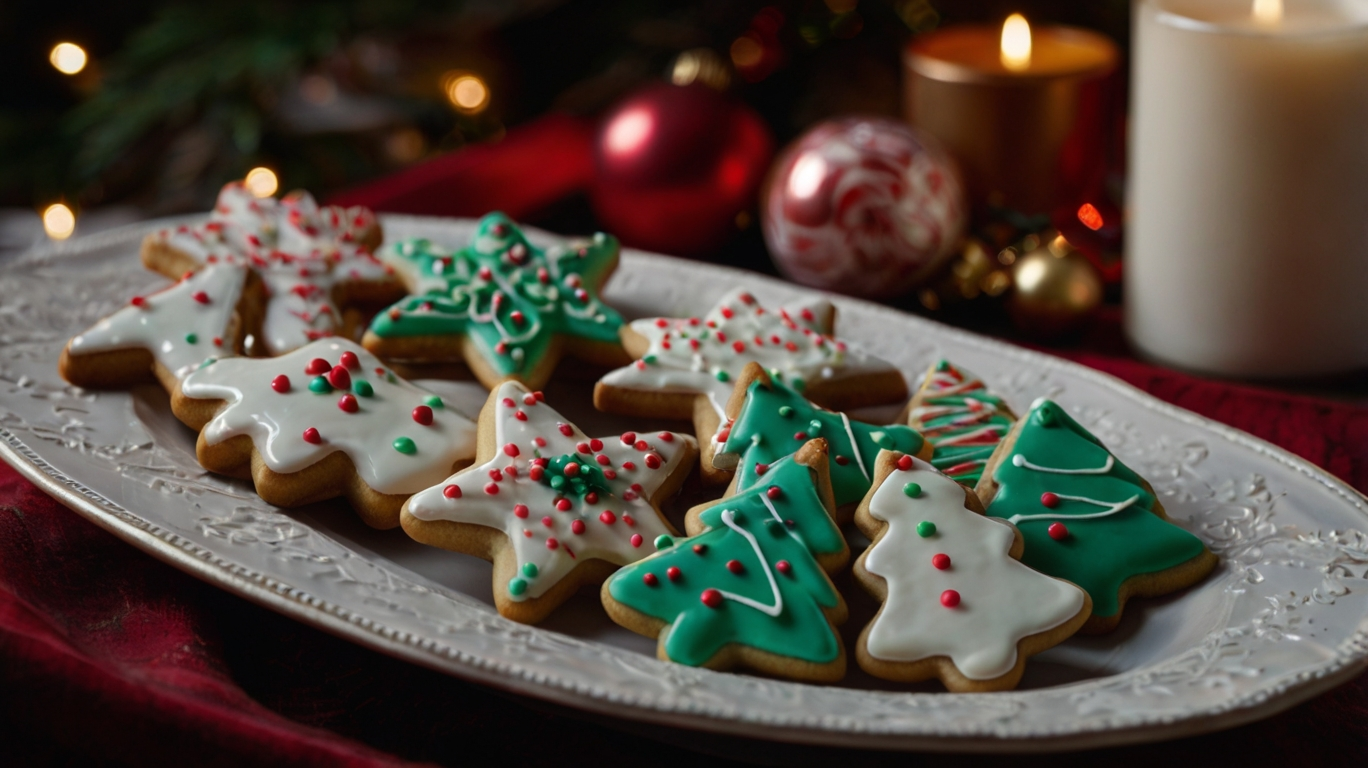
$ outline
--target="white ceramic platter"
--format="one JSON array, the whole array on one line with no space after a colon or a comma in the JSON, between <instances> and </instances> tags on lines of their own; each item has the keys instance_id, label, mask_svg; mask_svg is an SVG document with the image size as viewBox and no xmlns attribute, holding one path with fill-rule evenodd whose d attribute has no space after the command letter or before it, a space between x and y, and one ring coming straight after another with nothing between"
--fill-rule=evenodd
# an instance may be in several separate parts
<instances>
[{"instance_id":1,"label":"white ceramic platter","mask_svg":"<svg viewBox=\"0 0 1368 768\"><path fill-rule=\"evenodd\" d=\"M540 627L503 620L492 608L489 567L483 561L417 545L400 531L369 531L340 503L283 512L260 501L248 484L208 475L194 461L194 434L171 418L166 395L156 386L96 394L68 386L57 376L56 359L66 339L162 280L138 266L137 252L148 225L75 240L24 256L0 271L0 455L65 504L134 545L190 573L302 621L442 672L593 713L712 732L836 746L981 751L1068 749L1169 738L1236 725L1280 711L1359 674L1368 658L1368 500L1322 470L1250 436L1180 410L1097 372L860 301L839 297L838 333L899 364L911 380L940 355L977 372L1021 410L1039 395L1055 398L1155 486L1173 520L1204 539L1223 561L1211 578L1178 596L1131 602L1120 630L1103 638L1074 639L1032 660L1020 690L993 694L948 694L932 683L908 688L876 680L854 668L840 686L814 686L673 665L654 658L655 641L622 630L605 618L594 594L581 594ZM728 287L745 284L767 305L797 297L795 286L752 274L628 251L605 296L628 316L701 314ZM662 426L597 414L590 404L591 381L564 377L547 388L548 401L595 435ZM421 235L452 246L465 243L474 222L390 216L383 221L389 239ZM839 582L853 609L845 630L848 645L877 607L847 579ZM485 394L473 383L428 382L473 417Z\"/></svg>"}]
</instances>

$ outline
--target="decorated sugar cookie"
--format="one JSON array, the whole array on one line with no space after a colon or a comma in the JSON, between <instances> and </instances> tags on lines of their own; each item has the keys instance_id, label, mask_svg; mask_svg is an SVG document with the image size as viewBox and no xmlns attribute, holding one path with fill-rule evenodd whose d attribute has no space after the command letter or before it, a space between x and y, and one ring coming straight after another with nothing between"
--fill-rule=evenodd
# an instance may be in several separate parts
<instances>
[{"instance_id":1,"label":"decorated sugar cookie","mask_svg":"<svg viewBox=\"0 0 1368 768\"><path fill-rule=\"evenodd\" d=\"M1015 416L1001 398L991 393L978 377L942 359L931 366L908 407L907 422L919 431L934 448L931 464L970 489L976 486L991 455L1015 422Z\"/></svg>"},{"instance_id":2,"label":"decorated sugar cookie","mask_svg":"<svg viewBox=\"0 0 1368 768\"><path fill-rule=\"evenodd\" d=\"M475 456L475 423L447 407L442 398L399 378L357 344L341 339L324 339L277 358L231 358L215 362L189 374L172 393L172 408L179 420L200 431L196 452L200 463L210 471L253 479L260 497L277 506L291 507L344 496L367 524L380 529L398 526L400 507L409 496L439 481Z\"/></svg>"},{"instance_id":3,"label":"decorated sugar cookie","mask_svg":"<svg viewBox=\"0 0 1368 768\"><path fill-rule=\"evenodd\" d=\"M967 692L1011 689L1020 681L1027 658L1065 640L1083 626L1091 611L1088 595L1073 584L1035 572L1018 561L1023 549L1022 535L1011 526L982 515L980 502L974 494L927 463L902 453L883 451L875 463L875 486L856 512L856 525L874 541L853 567L857 581L883 602L880 610L858 638L856 660L865 671L882 678L910 682L938 677L950 690Z\"/></svg>"},{"instance_id":4,"label":"decorated sugar cookie","mask_svg":"<svg viewBox=\"0 0 1368 768\"><path fill-rule=\"evenodd\" d=\"M188 225L153 232L143 242L142 257L145 266L172 277L216 263L248 265L262 277L268 295L261 332L262 351L276 356L318 339L344 331L343 307L353 304L386 304L403 295L403 289L390 270L370 253L382 237L379 226L370 210L358 208L319 207L309 194L298 190L280 199L255 197L240 183L226 184L207 223Z\"/></svg>"},{"instance_id":5,"label":"decorated sugar cookie","mask_svg":"<svg viewBox=\"0 0 1368 768\"><path fill-rule=\"evenodd\" d=\"M500 614L525 623L538 622L583 585L596 584L617 568L670 545L675 532L659 511L659 502L676 492L696 461L697 449L693 437L668 432L628 433L591 439L544 402L542 395L510 380L494 388L481 414L477 464L415 495L402 509L402 526L417 541L489 559L494 563L494 599Z\"/></svg>"},{"instance_id":6,"label":"decorated sugar cookie","mask_svg":"<svg viewBox=\"0 0 1368 768\"><path fill-rule=\"evenodd\" d=\"M690 529L699 532L621 570L605 581L601 598L612 620L637 633L658 638L658 657L678 663L720 669L744 667L781 677L833 683L845 674L845 650L834 627L845 620L848 609L827 574L830 565L849 555L842 539L840 555L814 555L814 550L831 551L830 537L841 538L834 525L824 441L817 439L776 465L771 482L690 511Z\"/></svg>"},{"instance_id":7,"label":"decorated sugar cookie","mask_svg":"<svg viewBox=\"0 0 1368 768\"><path fill-rule=\"evenodd\" d=\"M384 250L380 256L395 269L413 294L375 317L363 341L367 348L389 359L422 362L465 361L477 378L492 390L505 380L517 380L535 389L546 382L563 353L603 365L617 365L627 359L617 339L622 317L599 299L599 291L618 264L618 240L600 232L587 242L541 248L530 243L518 226L501 213L490 213L481 220L469 246L451 253L426 240L406 240Z\"/></svg>"},{"instance_id":8,"label":"decorated sugar cookie","mask_svg":"<svg viewBox=\"0 0 1368 768\"><path fill-rule=\"evenodd\" d=\"M595 407L608 412L694 419L697 435L715 435L736 382L747 363L757 362L768 372L778 372L789 387L822 406L840 411L902 400L908 393L902 374L890 364L863 351L856 345L831 336L836 310L826 299L811 298L772 310L762 307L751 293L738 289L728 292L711 311L701 317L634 320L623 332L623 346L638 360L603 377L594 390Z\"/></svg>"},{"instance_id":9,"label":"decorated sugar cookie","mask_svg":"<svg viewBox=\"0 0 1368 768\"><path fill-rule=\"evenodd\" d=\"M859 502L871 486L874 460L880 450L896 450L929 459L931 447L916 430L904 425L877 426L850 419L846 414L825 410L813 404L784 383L781 378L767 375L757 363L750 363L741 372L732 397L727 406L727 420L704 451L704 468L708 467L710 452L715 471L734 470L736 487L742 490L765 480L764 473L779 459L794 452L814 437L826 438L829 448L831 482L837 508Z\"/></svg>"},{"instance_id":10,"label":"decorated sugar cookie","mask_svg":"<svg viewBox=\"0 0 1368 768\"><path fill-rule=\"evenodd\" d=\"M170 390L189 373L213 360L238 354L260 299L247 290L250 273L242 266L221 264L187 276L157 293L131 298L130 303L68 342L59 360L59 373L70 383L89 388L120 387L147 380L157 380Z\"/></svg>"},{"instance_id":11,"label":"decorated sugar cookie","mask_svg":"<svg viewBox=\"0 0 1368 768\"><path fill-rule=\"evenodd\" d=\"M1199 538L1169 522L1149 483L1119 461L1092 435L1055 403L1040 399L1017 424L994 453L976 490L987 507L987 514L1016 524L1027 543L1022 561L1038 571L1075 583L1090 593L1094 612L1082 632L1099 633L1115 629L1129 596L1158 596L1176 591L1203 579L1218 561Z\"/></svg>"}]
</instances>

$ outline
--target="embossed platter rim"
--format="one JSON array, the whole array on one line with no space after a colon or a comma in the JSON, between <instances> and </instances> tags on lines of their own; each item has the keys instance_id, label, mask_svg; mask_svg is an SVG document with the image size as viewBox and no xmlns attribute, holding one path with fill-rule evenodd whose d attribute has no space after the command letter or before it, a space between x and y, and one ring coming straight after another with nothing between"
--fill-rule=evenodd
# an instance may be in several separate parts
<instances>
[{"instance_id":1,"label":"embossed platter rim","mask_svg":"<svg viewBox=\"0 0 1368 768\"><path fill-rule=\"evenodd\" d=\"M87 305L73 317L20 317L40 300L45 270L60 273L78 258L127 265L136 281L136 246L147 224L33 251L0 271L0 291L30 282L0 319L0 454L48 492L108 530L178 567L304 622L447 673L597 713L719 732L832 745L982 751L1074 748L1176 737L1250 721L1291 706L1361 672L1368 657L1367 608L1359 597L1368 565L1368 502L1342 482L1265 442L1160 402L1104 374L867 303L838 297L842 335L868 343L912 372L933 354L949 353L1021 404L1042 393L1058 397L1152 480L1174 510L1193 510L1186 522L1222 554L1228 564L1188 602L1221 618L1182 652L1119 672L1046 688L980 696L815 687L680 667L607 644L505 622L480 603L310 527L308 521L281 515L173 462L156 440L111 444L91 442L126 427L72 421L70 408L83 407L88 421L109 417L113 402L133 413L127 396L86 397L55 382L55 353L63 339L118 300L98 269L80 270L73 291L88 290ZM649 308L709 303L709 291L692 290L710 280L748 284L767 301L787 300L801 289L761 276L628 251L609 291L609 300ZM470 222L386 216L386 231L394 236L420 234L460 243ZM148 505L123 456L143 457L165 508L134 515ZM221 502L232 508L226 517L187 517L179 499L199 510ZM1184 602L1168 602L1147 618L1157 624L1183 617ZM343 588L319 579L312 566L344 574L359 586ZM1308 628L1315 620L1329 626L1316 641ZM1274 608L1252 609L1272 597ZM889 341L889 328L907 335Z\"/></svg>"}]
</instances>

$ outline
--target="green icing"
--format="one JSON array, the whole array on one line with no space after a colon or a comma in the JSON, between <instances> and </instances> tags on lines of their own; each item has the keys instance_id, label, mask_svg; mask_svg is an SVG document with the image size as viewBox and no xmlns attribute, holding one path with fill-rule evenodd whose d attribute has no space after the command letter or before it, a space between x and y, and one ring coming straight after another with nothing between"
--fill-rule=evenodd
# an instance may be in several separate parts
<instances>
[{"instance_id":1,"label":"green icing","mask_svg":"<svg viewBox=\"0 0 1368 768\"><path fill-rule=\"evenodd\" d=\"M382 338L464 334L475 340L485 359L502 374L517 374L531 369L558 334L605 342L617 342L622 319L616 311L600 302L593 290L617 261L618 241L607 235L596 236L584 249L548 251L533 246L509 218L498 212L485 215L471 244L453 254L442 252L425 239L401 241L386 254L387 259L403 261L429 288L434 280L442 286L404 299L376 316L369 329ZM480 276L481 268L489 269L490 280ZM586 292L577 297L576 284ZM502 297L495 309L495 294Z\"/></svg>"},{"instance_id":2,"label":"green icing","mask_svg":"<svg viewBox=\"0 0 1368 768\"><path fill-rule=\"evenodd\" d=\"M972 374L942 359L937 365L925 387L918 407L911 415L911 422L935 448L931 464L962 484L971 487L976 485L989 458L1015 421L1007 413L1002 399L990 393L984 384Z\"/></svg>"},{"instance_id":3,"label":"green icing","mask_svg":"<svg viewBox=\"0 0 1368 768\"><path fill-rule=\"evenodd\" d=\"M845 539L824 506L812 479L811 469L790 457L784 457L768 469L763 477L751 487L739 486L737 494L702 512L697 519L708 528L722 527L721 511L732 507L737 499L752 499L772 518L764 501L770 501L793 533L807 544L810 551L818 556L842 552L846 545ZM771 486L779 487L779 498L771 500L766 494Z\"/></svg>"},{"instance_id":4,"label":"green icing","mask_svg":"<svg viewBox=\"0 0 1368 768\"><path fill-rule=\"evenodd\" d=\"M877 426L850 420L848 430L841 414L820 408L777 379L767 386L761 381L752 382L740 411L720 452L739 456L739 490L768 479L756 475L757 464L768 465L798 450L808 440L823 436L829 443L831 481L837 505L860 501L870 488L875 458L882 447L914 455L923 447L923 440L916 430L902 425Z\"/></svg>"},{"instance_id":5,"label":"green icing","mask_svg":"<svg viewBox=\"0 0 1368 768\"><path fill-rule=\"evenodd\" d=\"M1015 522L1026 540L1022 562L1039 571L1077 584L1091 595L1094 615L1111 616L1118 612L1119 587L1128 577L1171 569L1202 554L1205 546L1197 537L1153 514L1155 499L1145 488L1139 476L1114 458L1100 442L1053 402L1040 400L1028 415L1012 450L998 465L993 476L1000 488L986 512L991 516L1010 520L1016 516L1050 515L1039 519L1021 519ZM1114 462L1105 473L1067 474L1032 469L1030 465L1055 469L1102 469L1111 457ZM1053 509L1042 504L1043 493L1092 499L1098 504L1061 498ZM1065 525L1070 535L1058 541L1047 535L1050 524L1057 521ZM1135 501L1111 514L1082 520L1079 516L1102 514L1134 497Z\"/></svg>"},{"instance_id":6,"label":"green icing","mask_svg":"<svg viewBox=\"0 0 1368 768\"><path fill-rule=\"evenodd\" d=\"M705 663L728 643L738 643L768 652L820 664L835 661L841 649L822 609L838 606L839 597L797 530L774 518L764 502L763 487L726 499L703 513L704 521L716 527L618 571L609 581L609 592L616 601L670 624L663 643L667 656L675 662L697 666ZM786 482L784 495L772 501L779 516L801 522L821 516L834 531L805 467L787 462L807 477L799 482ZM776 615L728 597L712 608L701 600L708 588L739 595L771 610L777 603L765 570L772 575L783 605ZM722 512L730 511L733 525L749 534L755 541L725 523ZM731 559L745 566L737 574L725 567ZM678 567L678 580L668 578L667 568ZM786 561L788 573L779 570L779 561ZM654 575L653 584L645 583L647 573Z\"/></svg>"},{"instance_id":7,"label":"green icing","mask_svg":"<svg viewBox=\"0 0 1368 768\"><path fill-rule=\"evenodd\" d=\"M539 481L561 494L582 497L591 492L611 496L612 490L601 468L595 465L591 459L581 454L564 454L548 461L544 466L544 471ZM571 464L577 465L577 472L572 476L566 474L566 467Z\"/></svg>"}]
</instances>

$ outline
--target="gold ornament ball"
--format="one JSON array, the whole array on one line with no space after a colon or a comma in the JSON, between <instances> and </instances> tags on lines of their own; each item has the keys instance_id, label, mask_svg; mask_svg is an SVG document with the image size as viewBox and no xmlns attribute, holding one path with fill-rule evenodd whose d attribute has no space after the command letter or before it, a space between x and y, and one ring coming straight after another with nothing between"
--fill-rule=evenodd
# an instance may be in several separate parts
<instances>
[{"instance_id":1,"label":"gold ornament ball","mask_svg":"<svg viewBox=\"0 0 1368 768\"><path fill-rule=\"evenodd\" d=\"M1061 236L1016 258L1011 268L1015 289L1007 303L1007 308L1017 326L1038 336L1056 336L1078 330L1091 319L1103 299L1103 283L1096 270L1086 258L1072 248Z\"/></svg>"}]
</instances>

